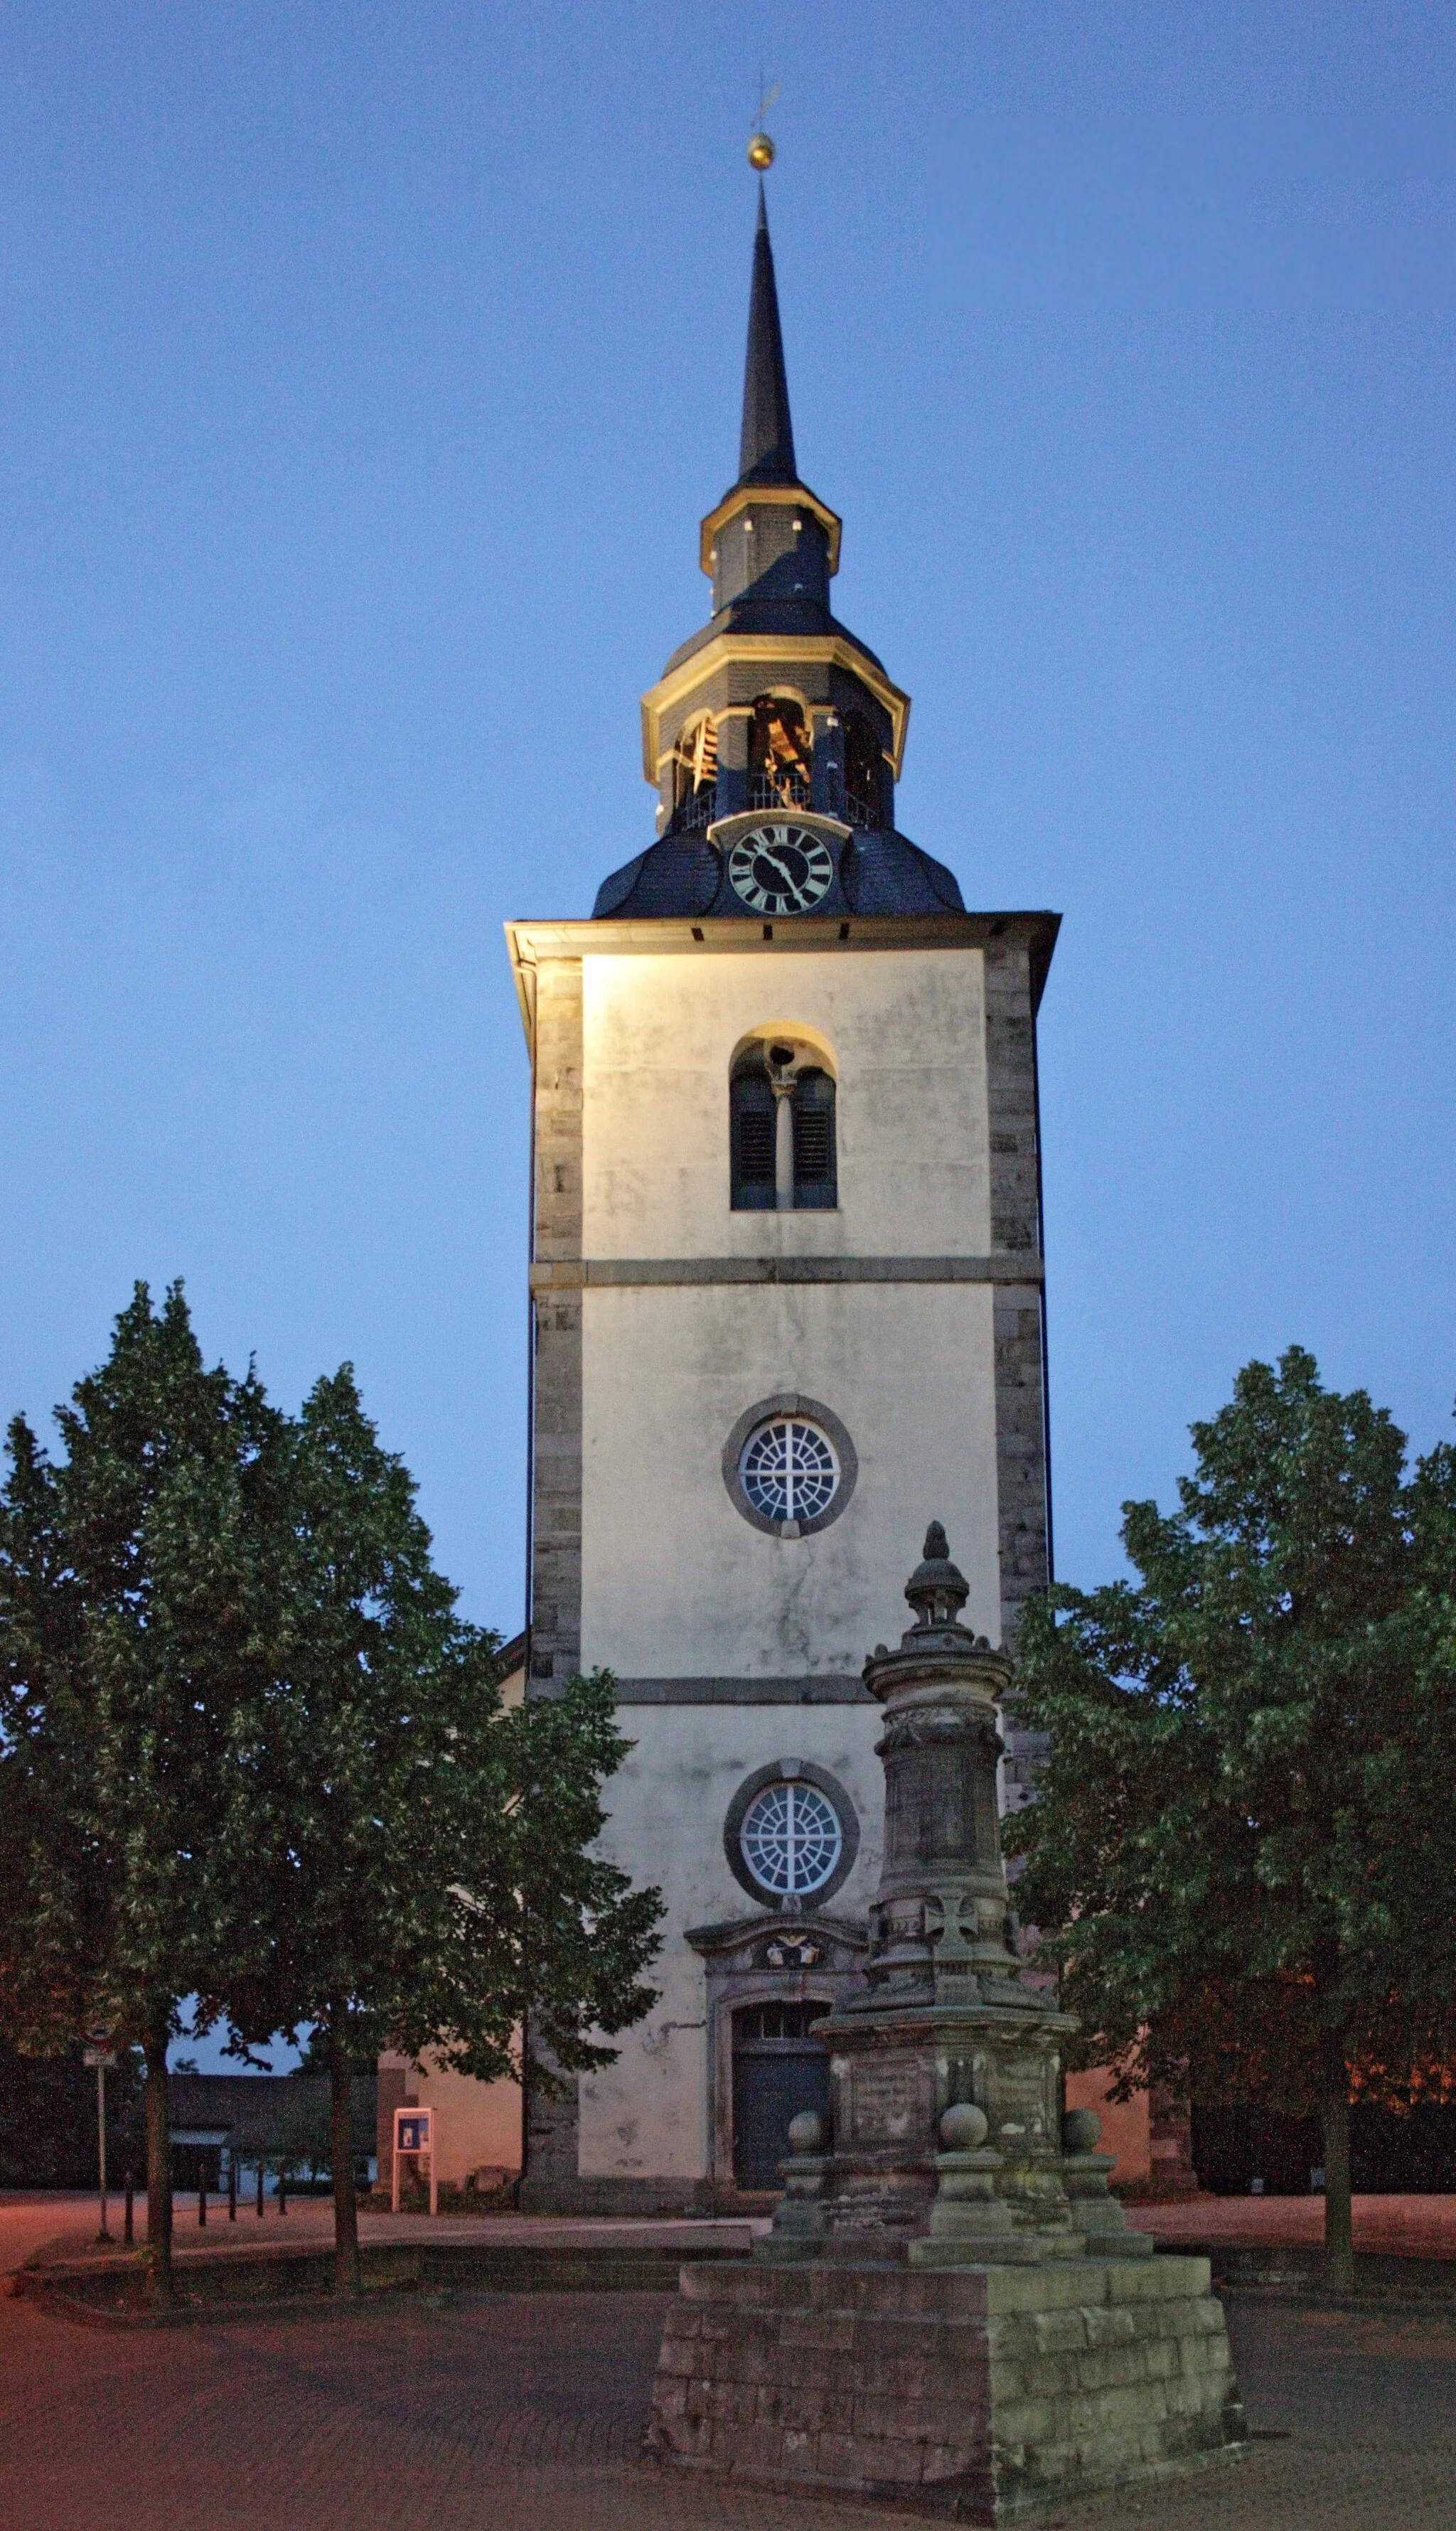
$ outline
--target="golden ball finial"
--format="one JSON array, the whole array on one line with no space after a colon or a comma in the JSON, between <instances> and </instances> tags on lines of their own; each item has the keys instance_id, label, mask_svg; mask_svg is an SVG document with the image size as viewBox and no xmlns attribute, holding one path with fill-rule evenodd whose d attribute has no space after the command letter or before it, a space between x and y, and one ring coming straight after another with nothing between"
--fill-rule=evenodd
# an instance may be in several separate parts
<instances>
[{"instance_id":1,"label":"golden ball finial","mask_svg":"<svg viewBox=\"0 0 1456 2531\"><path fill-rule=\"evenodd\" d=\"M748 158L752 168L760 173L765 172L774 162L775 148L771 138L762 130L756 130L748 142Z\"/></svg>"}]
</instances>

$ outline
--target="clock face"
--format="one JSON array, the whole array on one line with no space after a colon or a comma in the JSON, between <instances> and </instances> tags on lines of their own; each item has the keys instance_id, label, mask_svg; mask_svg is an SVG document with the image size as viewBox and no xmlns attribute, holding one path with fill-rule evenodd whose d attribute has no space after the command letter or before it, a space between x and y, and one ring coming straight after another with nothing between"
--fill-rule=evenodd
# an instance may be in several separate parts
<instances>
[{"instance_id":1,"label":"clock face","mask_svg":"<svg viewBox=\"0 0 1456 2531\"><path fill-rule=\"evenodd\" d=\"M728 856L728 872L734 891L745 904L763 914L793 914L811 910L824 895L832 883L834 868L831 852L821 838L807 829L787 823L770 823L751 830L734 841Z\"/></svg>"}]
</instances>

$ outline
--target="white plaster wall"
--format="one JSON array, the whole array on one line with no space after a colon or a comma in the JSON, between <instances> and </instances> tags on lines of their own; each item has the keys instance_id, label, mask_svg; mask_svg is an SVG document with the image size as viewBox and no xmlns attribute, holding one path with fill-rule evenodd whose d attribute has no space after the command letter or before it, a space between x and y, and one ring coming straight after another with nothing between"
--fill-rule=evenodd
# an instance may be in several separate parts
<instances>
[{"instance_id":1,"label":"white plaster wall","mask_svg":"<svg viewBox=\"0 0 1456 2531\"><path fill-rule=\"evenodd\" d=\"M600 1849L635 1876L660 1885L668 1905L664 1950L650 1976L661 1997L643 2023L620 2037L618 2063L581 2081L580 2171L591 2177L698 2177L706 2173L709 2060L703 1963L682 1938L686 1928L752 1917L759 1912L729 1871L723 1845L723 1819L746 1775L784 1757L810 1760L830 1771L851 1796L860 1820L862 1842L854 1870L829 1902L828 1913L863 1921L880 1872L883 1776L874 1747L881 1719L878 1706L623 1708L618 1719L637 1745L607 1789L612 1811Z\"/></svg>"},{"instance_id":2,"label":"white plaster wall","mask_svg":"<svg viewBox=\"0 0 1456 2531\"><path fill-rule=\"evenodd\" d=\"M590 1259L718 1255L980 1255L990 1248L983 1021L983 964L980 950L846 951L798 953L584 957L584 1253ZM831 1046L838 1085L839 1210L735 1213L729 1202L728 1085L731 1059L741 1038L761 1027L816 1031Z\"/></svg>"},{"instance_id":3,"label":"white plaster wall","mask_svg":"<svg viewBox=\"0 0 1456 2531\"><path fill-rule=\"evenodd\" d=\"M626 1677L741 1676L858 1671L876 1641L894 1640L910 1620L902 1594L930 1519L940 1519L972 1590L965 1622L1000 1640L991 1289L985 1285L860 1285L595 1287L584 1294L583 1659ZM738 1418L762 1399L788 1390L828 1406L847 1428L859 1457L858 1488L841 1517L811 1537L786 1541L754 1529L735 1507L722 1479L721 1451Z\"/></svg>"}]
</instances>

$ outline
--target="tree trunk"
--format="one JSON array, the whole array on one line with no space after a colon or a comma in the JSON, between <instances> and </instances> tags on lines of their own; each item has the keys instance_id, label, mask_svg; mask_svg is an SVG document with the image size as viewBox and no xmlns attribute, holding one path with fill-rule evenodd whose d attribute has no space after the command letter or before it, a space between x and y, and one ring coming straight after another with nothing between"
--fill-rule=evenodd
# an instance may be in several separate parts
<instances>
[{"instance_id":1,"label":"tree trunk","mask_svg":"<svg viewBox=\"0 0 1456 2531\"><path fill-rule=\"evenodd\" d=\"M170 2025L165 2020L148 2031L144 2044L147 2178L147 2251L151 2301L158 2307L169 2307L174 2299L172 2253L172 2176L167 2057Z\"/></svg>"},{"instance_id":2,"label":"tree trunk","mask_svg":"<svg viewBox=\"0 0 1456 2531\"><path fill-rule=\"evenodd\" d=\"M1325 2033L1321 2045L1321 2113L1323 2137L1325 2194L1324 2238L1325 2284L1330 2290L1341 2293L1354 2292L1349 2094L1349 2071L1342 2033Z\"/></svg>"},{"instance_id":3,"label":"tree trunk","mask_svg":"<svg viewBox=\"0 0 1456 2531\"><path fill-rule=\"evenodd\" d=\"M336 1997L329 2006L328 2021L331 2113L330 2159L335 2219L336 2252L335 2293L357 2298L361 2289L357 2201L352 2134L352 2065L349 2043L347 2000Z\"/></svg>"}]
</instances>

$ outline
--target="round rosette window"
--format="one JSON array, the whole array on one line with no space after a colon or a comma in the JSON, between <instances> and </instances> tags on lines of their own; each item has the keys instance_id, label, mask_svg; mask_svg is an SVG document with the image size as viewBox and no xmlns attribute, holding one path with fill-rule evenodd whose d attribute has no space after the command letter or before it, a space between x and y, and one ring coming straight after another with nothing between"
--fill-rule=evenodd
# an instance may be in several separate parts
<instances>
[{"instance_id":1,"label":"round rosette window","mask_svg":"<svg viewBox=\"0 0 1456 2531\"><path fill-rule=\"evenodd\" d=\"M859 1828L852 1801L833 1775L809 1761L787 1760L757 1772L741 1786L725 1820L724 1842L727 1859L736 1879L760 1904L796 1912L807 1903L825 1900L840 1885L853 1866L859 1846Z\"/></svg>"},{"instance_id":2,"label":"round rosette window","mask_svg":"<svg viewBox=\"0 0 1456 2531\"><path fill-rule=\"evenodd\" d=\"M773 1894L805 1896L818 1890L832 1877L844 1841L839 1819L829 1802L812 1785L798 1781L778 1783L759 1793L749 1808L740 1830L740 1844L748 1869L759 1886Z\"/></svg>"},{"instance_id":3,"label":"round rosette window","mask_svg":"<svg viewBox=\"0 0 1456 2531\"><path fill-rule=\"evenodd\" d=\"M796 1538L814 1532L840 1516L855 1489L859 1463L848 1433L831 1411L812 1399L787 1394L763 1400L738 1421L724 1450L723 1477L740 1513L755 1527L779 1537Z\"/></svg>"},{"instance_id":4,"label":"round rosette window","mask_svg":"<svg viewBox=\"0 0 1456 2531\"><path fill-rule=\"evenodd\" d=\"M831 1504L839 1483L839 1462L828 1435L812 1423L796 1417L783 1417L760 1426L744 1448L740 1473L745 1494L754 1508L769 1521L804 1523L821 1516Z\"/></svg>"}]
</instances>

